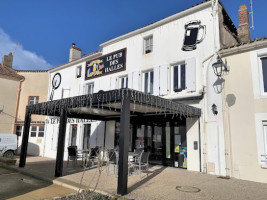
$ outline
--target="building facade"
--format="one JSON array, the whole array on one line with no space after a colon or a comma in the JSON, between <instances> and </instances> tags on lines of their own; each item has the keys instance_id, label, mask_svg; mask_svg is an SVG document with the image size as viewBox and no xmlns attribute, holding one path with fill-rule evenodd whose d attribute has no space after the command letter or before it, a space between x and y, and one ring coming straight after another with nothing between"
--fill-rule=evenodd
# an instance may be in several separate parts
<instances>
[{"instance_id":1,"label":"building facade","mask_svg":"<svg viewBox=\"0 0 267 200\"><path fill-rule=\"evenodd\" d=\"M15 125L16 117L18 106L17 102L18 102L20 87L21 89L21 85L25 78L21 75L18 74L12 67L13 57L12 53L9 53L9 55L5 55L2 60L2 62L0 66L0 133L6 133L13 134L15 130Z\"/></svg>"},{"instance_id":2,"label":"building facade","mask_svg":"<svg viewBox=\"0 0 267 200\"><path fill-rule=\"evenodd\" d=\"M229 74L223 76L225 83L223 93L224 115L225 129L227 137L226 144L231 150L230 155L229 166L232 177L248 180L267 183L267 161L266 157L267 151L267 135L266 128L267 112L266 108L267 104L266 95L266 70L267 42L265 38L249 42L239 46L235 46L231 48L223 49L220 54L230 68Z\"/></svg>"},{"instance_id":3,"label":"building facade","mask_svg":"<svg viewBox=\"0 0 267 200\"><path fill-rule=\"evenodd\" d=\"M16 119L16 126L15 131L18 136L19 142L18 141L19 151L21 145L24 121L26 106L43 102L47 101L48 87L48 79L49 81L48 71L26 70L17 70L17 73L25 77L25 80L22 82L20 92L18 103L18 107ZM44 145L45 131L45 117L43 116L33 115L31 119L30 136L29 135L28 153L29 155L44 156L44 149L45 143Z\"/></svg>"},{"instance_id":4,"label":"building facade","mask_svg":"<svg viewBox=\"0 0 267 200\"><path fill-rule=\"evenodd\" d=\"M102 51L94 53L81 57L81 50L74 45L70 49L70 62L49 70L49 87L48 100L54 100L87 94L95 93L123 88L128 88L179 102L202 109L202 116L198 118L189 118L172 121L167 119L159 126L142 122L131 126L129 152L140 147L151 152L151 163L183 168L194 171L201 171L212 174L223 175L229 175L225 152L229 151L225 146L225 140L223 116L222 94L216 90L217 78L213 72L212 65L216 60L219 49L235 44L237 40L237 31L227 13L221 4L215 4L211 1L207 1L196 6L101 44ZM80 149L93 148L97 146L104 146L110 148L116 148L118 144L117 140L119 123L115 121L82 121L78 119L69 119L66 130L65 149L64 155L67 159L67 147L75 145ZM56 157L58 130L58 118L48 116L46 120L45 156ZM212 109L214 104L218 110L217 114Z\"/></svg>"}]
</instances>

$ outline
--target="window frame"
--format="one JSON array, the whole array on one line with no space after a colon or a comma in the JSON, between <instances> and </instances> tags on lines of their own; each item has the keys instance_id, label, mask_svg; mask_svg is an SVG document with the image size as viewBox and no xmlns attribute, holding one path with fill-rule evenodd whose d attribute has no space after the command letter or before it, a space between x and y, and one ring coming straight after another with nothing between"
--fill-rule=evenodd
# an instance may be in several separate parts
<instances>
[{"instance_id":1,"label":"window frame","mask_svg":"<svg viewBox=\"0 0 267 200\"><path fill-rule=\"evenodd\" d=\"M142 91L146 94L153 94L154 90L154 71L153 69L149 69L151 70L142 71ZM148 84L147 88L148 90L146 93L146 74L148 74ZM153 74L153 78L152 87L151 85L151 73Z\"/></svg>"},{"instance_id":2,"label":"window frame","mask_svg":"<svg viewBox=\"0 0 267 200\"><path fill-rule=\"evenodd\" d=\"M264 83L263 70L262 59L265 58L267 59L267 54L263 54L263 55L258 56L259 74L260 88L260 92L261 96L263 96L267 97L267 90L265 93L264 88ZM267 78L266 76L266 80L267 82Z\"/></svg>"},{"instance_id":3,"label":"window frame","mask_svg":"<svg viewBox=\"0 0 267 200\"><path fill-rule=\"evenodd\" d=\"M124 76L119 77L119 85L120 89L127 88L128 88L129 84L129 82L128 75ZM124 86L122 86L122 80L124 80Z\"/></svg>"},{"instance_id":4,"label":"window frame","mask_svg":"<svg viewBox=\"0 0 267 200\"><path fill-rule=\"evenodd\" d=\"M30 137L34 138L35 137L37 137L38 130L38 126L32 126L31 125L30 132ZM36 130L35 131L31 130L34 128L32 127L36 127ZM34 136L32 135L33 131L35 134Z\"/></svg>"},{"instance_id":5,"label":"window frame","mask_svg":"<svg viewBox=\"0 0 267 200\"><path fill-rule=\"evenodd\" d=\"M86 83L85 88L85 94L93 94L94 92L94 82L89 82L91 83ZM89 88L90 86L90 91L92 92L89 92Z\"/></svg>"},{"instance_id":6,"label":"window frame","mask_svg":"<svg viewBox=\"0 0 267 200\"><path fill-rule=\"evenodd\" d=\"M143 52L144 54L148 54L153 52L153 45L154 47L153 42L153 35L150 35L143 38ZM148 42L149 44L146 43Z\"/></svg>"},{"instance_id":7,"label":"window frame","mask_svg":"<svg viewBox=\"0 0 267 200\"><path fill-rule=\"evenodd\" d=\"M76 78L80 78L82 75L82 66L77 66L76 69Z\"/></svg>"},{"instance_id":8,"label":"window frame","mask_svg":"<svg viewBox=\"0 0 267 200\"><path fill-rule=\"evenodd\" d=\"M186 62L184 61L182 62L176 63L171 65L171 85L170 90L171 88L171 93L175 94L178 93L185 93L187 88L186 83ZM178 90L176 92L174 89L174 73L175 75L174 71L175 67L178 67L178 72L177 70L178 78ZM183 85L181 77L181 66L184 65L184 70L185 68L184 73L185 71L184 78L184 88L179 89Z\"/></svg>"},{"instance_id":9,"label":"window frame","mask_svg":"<svg viewBox=\"0 0 267 200\"><path fill-rule=\"evenodd\" d=\"M34 104L38 104L39 103L39 96L30 96L28 97L28 105L34 105ZM33 104L29 103L33 101ZM30 98L33 98L33 100L30 99ZM38 99L36 100L36 99ZM36 101L37 101L37 102Z\"/></svg>"},{"instance_id":10,"label":"window frame","mask_svg":"<svg viewBox=\"0 0 267 200\"><path fill-rule=\"evenodd\" d=\"M23 130L23 126L21 125L16 125L16 135L18 136L22 136ZM18 128L19 127L22 129L18 130ZM18 133L19 133L19 134L18 135Z\"/></svg>"}]
</instances>

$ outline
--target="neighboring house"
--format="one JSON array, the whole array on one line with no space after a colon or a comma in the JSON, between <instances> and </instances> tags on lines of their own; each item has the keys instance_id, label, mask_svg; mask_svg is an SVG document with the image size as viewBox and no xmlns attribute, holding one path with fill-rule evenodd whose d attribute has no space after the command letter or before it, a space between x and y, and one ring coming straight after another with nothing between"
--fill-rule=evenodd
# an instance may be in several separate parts
<instances>
[{"instance_id":1,"label":"neighboring house","mask_svg":"<svg viewBox=\"0 0 267 200\"><path fill-rule=\"evenodd\" d=\"M230 69L229 73L223 76L224 82L223 95L225 131L227 140L226 141L226 145L230 147L230 161L229 159L230 175L233 177L247 180L267 183L267 97L267 38L262 38L221 50L220 54L227 65Z\"/></svg>"},{"instance_id":2,"label":"neighboring house","mask_svg":"<svg viewBox=\"0 0 267 200\"><path fill-rule=\"evenodd\" d=\"M29 105L47 101L48 86L49 82L48 83L49 77L47 71L33 70L17 70L17 73L25 77L25 80L22 82L21 87L18 105L17 115L16 122L16 133L19 137L19 148L22 140L22 136L24 121L26 106ZM29 139L28 152L29 155L43 155L44 151L45 125L45 117L43 116L33 115L31 119L31 123Z\"/></svg>"},{"instance_id":3,"label":"neighboring house","mask_svg":"<svg viewBox=\"0 0 267 200\"><path fill-rule=\"evenodd\" d=\"M15 124L18 106L18 102L21 85L25 78L21 75L18 74L12 67L13 60L13 56L12 53L7 54L9 55L4 55L0 67L0 133L6 133L13 134L15 130Z\"/></svg>"},{"instance_id":4,"label":"neighboring house","mask_svg":"<svg viewBox=\"0 0 267 200\"><path fill-rule=\"evenodd\" d=\"M137 127L131 125L129 152L140 147L151 152L150 162L197 171L220 175L228 175L225 153L224 132L222 97L213 87L217 79L213 72L212 65L216 60L219 49L233 45L237 43L237 31L227 13L221 4L217 4L212 1L207 1L193 7L151 24L118 37L101 44L102 51L94 53L81 57L81 50L74 45L70 49L70 62L49 70L49 89L48 100L54 100L76 96L123 88L129 88L187 104L202 109L202 116L198 118L182 118L178 121L164 120L160 126L140 122ZM67 158L67 146L76 145L80 149L92 148L98 146L109 146L109 148L116 148L118 144L118 131L119 123L115 121L100 122L82 121L74 119L68 119L65 144L65 158ZM58 134L58 118L52 117L47 117L46 129L45 156L56 158ZM214 104L217 108L217 113L211 110ZM114 130L107 134L106 130Z\"/></svg>"}]
</instances>

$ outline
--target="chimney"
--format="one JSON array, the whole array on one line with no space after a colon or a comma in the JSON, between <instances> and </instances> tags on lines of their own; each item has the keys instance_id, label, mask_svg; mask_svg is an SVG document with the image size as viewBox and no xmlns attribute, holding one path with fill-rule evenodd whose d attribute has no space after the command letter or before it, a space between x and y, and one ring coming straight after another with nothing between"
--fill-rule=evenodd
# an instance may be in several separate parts
<instances>
[{"instance_id":1,"label":"chimney","mask_svg":"<svg viewBox=\"0 0 267 200\"><path fill-rule=\"evenodd\" d=\"M1 65L7 67L12 68L13 60L13 56L11 52L7 55L5 55L3 56Z\"/></svg>"},{"instance_id":2,"label":"chimney","mask_svg":"<svg viewBox=\"0 0 267 200\"><path fill-rule=\"evenodd\" d=\"M238 37L240 41L245 43L250 41L251 39L250 31L249 18L249 13L246 5L241 5L239 8L238 12L239 14L239 20L238 33Z\"/></svg>"},{"instance_id":3,"label":"chimney","mask_svg":"<svg viewBox=\"0 0 267 200\"><path fill-rule=\"evenodd\" d=\"M70 62L76 59L81 58L81 52L82 50L74 45L77 45L74 43L73 42L71 47L70 47L69 62Z\"/></svg>"}]
</instances>

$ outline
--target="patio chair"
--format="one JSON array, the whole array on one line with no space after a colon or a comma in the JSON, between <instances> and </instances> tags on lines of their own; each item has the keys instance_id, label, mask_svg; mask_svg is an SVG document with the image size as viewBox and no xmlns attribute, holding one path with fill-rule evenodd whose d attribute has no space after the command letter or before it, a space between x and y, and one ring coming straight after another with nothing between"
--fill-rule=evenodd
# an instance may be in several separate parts
<instances>
[{"instance_id":1,"label":"patio chair","mask_svg":"<svg viewBox=\"0 0 267 200\"><path fill-rule=\"evenodd\" d=\"M109 167L111 163L114 167L114 174L118 174L117 173L118 160L117 155L115 151L111 151L109 152L108 153L108 160L106 164L106 172L108 176L109 174Z\"/></svg>"},{"instance_id":2,"label":"patio chair","mask_svg":"<svg viewBox=\"0 0 267 200\"><path fill-rule=\"evenodd\" d=\"M98 157L99 149L97 148L90 148L86 156L85 165L87 167L94 167L95 165L95 163ZM88 166L89 163L91 163L91 166Z\"/></svg>"},{"instance_id":3,"label":"patio chair","mask_svg":"<svg viewBox=\"0 0 267 200\"><path fill-rule=\"evenodd\" d=\"M73 166L76 166L77 162L78 159L82 159L82 163L83 161L84 156L82 154L78 154L77 151L77 146L69 146L68 149L68 155L67 168L70 160L73 161Z\"/></svg>"},{"instance_id":4,"label":"patio chair","mask_svg":"<svg viewBox=\"0 0 267 200\"><path fill-rule=\"evenodd\" d=\"M144 151L144 149L134 149L134 153L135 157L134 158L134 162L139 162L141 155Z\"/></svg>"},{"instance_id":5,"label":"patio chair","mask_svg":"<svg viewBox=\"0 0 267 200\"><path fill-rule=\"evenodd\" d=\"M149 163L148 165L149 156L150 152L143 152L142 151L141 156L138 162L135 162L131 164L134 166L135 173L137 170L140 176L141 179L141 173L143 170L143 168L146 168L147 174L148 177L148 169Z\"/></svg>"}]
</instances>

